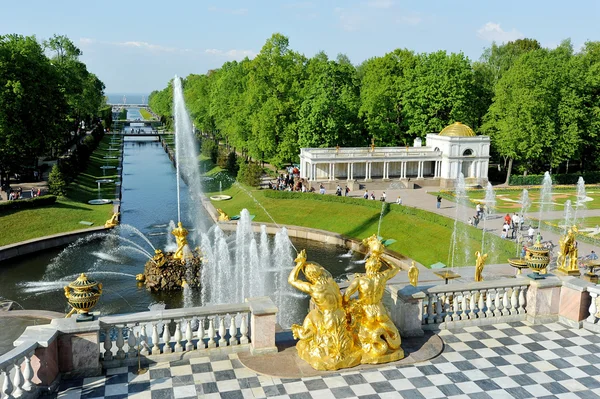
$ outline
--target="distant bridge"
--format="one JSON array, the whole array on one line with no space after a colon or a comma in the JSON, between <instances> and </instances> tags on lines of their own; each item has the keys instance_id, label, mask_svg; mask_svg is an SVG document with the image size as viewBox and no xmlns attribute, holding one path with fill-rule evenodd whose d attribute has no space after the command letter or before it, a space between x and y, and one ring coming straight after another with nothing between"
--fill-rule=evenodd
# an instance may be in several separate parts
<instances>
[{"instance_id":1,"label":"distant bridge","mask_svg":"<svg viewBox=\"0 0 600 399\"><path fill-rule=\"evenodd\" d=\"M147 132L149 131L142 131L139 133L134 133L131 131L127 131L129 132L125 132L115 133L124 136L146 137L160 136L167 135L173 135L173 132L161 131Z\"/></svg>"},{"instance_id":2,"label":"distant bridge","mask_svg":"<svg viewBox=\"0 0 600 399\"><path fill-rule=\"evenodd\" d=\"M108 103L108 105L112 106L113 110L115 108L149 108L149 105L147 104L122 104Z\"/></svg>"}]
</instances>

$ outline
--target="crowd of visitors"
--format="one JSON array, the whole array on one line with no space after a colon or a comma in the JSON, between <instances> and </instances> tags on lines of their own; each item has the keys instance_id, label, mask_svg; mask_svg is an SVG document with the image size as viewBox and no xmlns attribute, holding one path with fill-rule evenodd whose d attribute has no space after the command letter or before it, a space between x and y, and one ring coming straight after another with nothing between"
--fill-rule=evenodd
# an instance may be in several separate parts
<instances>
[{"instance_id":1,"label":"crowd of visitors","mask_svg":"<svg viewBox=\"0 0 600 399\"><path fill-rule=\"evenodd\" d=\"M3 190L7 193L8 193L7 199L10 201L23 199L28 197L24 197L22 188L20 187L13 189L9 187L5 187ZM41 189L32 187L30 190L30 197L28 198L34 198L41 195Z\"/></svg>"}]
</instances>

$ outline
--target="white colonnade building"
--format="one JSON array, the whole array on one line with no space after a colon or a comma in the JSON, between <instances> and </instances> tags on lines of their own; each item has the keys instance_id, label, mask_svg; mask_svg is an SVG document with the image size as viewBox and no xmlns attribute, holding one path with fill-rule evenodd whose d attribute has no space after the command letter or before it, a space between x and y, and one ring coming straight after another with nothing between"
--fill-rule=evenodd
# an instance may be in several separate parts
<instances>
[{"instance_id":1,"label":"white colonnade building","mask_svg":"<svg viewBox=\"0 0 600 399\"><path fill-rule=\"evenodd\" d=\"M302 148L300 156L300 176L313 182L346 181L419 181L424 185L438 185L442 187L452 187L461 171L465 177L467 184L485 186L487 182L489 160L490 142L489 136L477 136L469 126L457 122L444 128L439 134L427 134L424 146L420 138L415 139L413 147L366 147Z\"/></svg>"}]
</instances>

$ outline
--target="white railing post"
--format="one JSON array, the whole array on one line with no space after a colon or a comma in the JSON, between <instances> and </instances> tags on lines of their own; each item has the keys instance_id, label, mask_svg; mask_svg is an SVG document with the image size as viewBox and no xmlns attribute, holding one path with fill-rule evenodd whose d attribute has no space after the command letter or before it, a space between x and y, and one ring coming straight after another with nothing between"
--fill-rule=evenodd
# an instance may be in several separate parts
<instances>
[{"instance_id":1,"label":"white railing post","mask_svg":"<svg viewBox=\"0 0 600 399\"><path fill-rule=\"evenodd\" d=\"M454 292L453 295L453 310L452 321L458 321L460 320L459 307L459 300L458 296L459 292Z\"/></svg>"},{"instance_id":2,"label":"white railing post","mask_svg":"<svg viewBox=\"0 0 600 399\"><path fill-rule=\"evenodd\" d=\"M6 367L1 370L4 379L2 387L2 393L4 393L3 399L4 398L13 398L12 391L13 393L13 387L12 383L10 379L9 368L8 364Z\"/></svg>"},{"instance_id":3,"label":"white railing post","mask_svg":"<svg viewBox=\"0 0 600 399\"><path fill-rule=\"evenodd\" d=\"M125 358L125 352L123 349L125 341L124 342L123 331L124 327L122 326L116 326L117 330L117 334L116 345L117 349L116 358L121 360Z\"/></svg>"},{"instance_id":4,"label":"white railing post","mask_svg":"<svg viewBox=\"0 0 600 399\"><path fill-rule=\"evenodd\" d=\"M507 288L503 290L504 292L502 301L503 305L502 315L506 316L510 315L510 303L508 297L508 290Z\"/></svg>"},{"instance_id":5,"label":"white railing post","mask_svg":"<svg viewBox=\"0 0 600 399\"><path fill-rule=\"evenodd\" d=\"M597 301L598 293L590 291L589 292L591 300L589 308L589 315L586 320L594 325L598 320L596 316L596 315L598 311L597 304L596 299Z\"/></svg>"},{"instance_id":6,"label":"white railing post","mask_svg":"<svg viewBox=\"0 0 600 399\"><path fill-rule=\"evenodd\" d=\"M172 349L170 345L171 336L170 335L169 326L172 320L168 319L163 324L163 354L168 354L172 353Z\"/></svg>"},{"instance_id":7,"label":"white railing post","mask_svg":"<svg viewBox=\"0 0 600 399\"><path fill-rule=\"evenodd\" d=\"M464 320L468 319L468 299L467 297L468 291L463 291L462 294L462 299L461 303L462 313L460 319L460 320Z\"/></svg>"},{"instance_id":8,"label":"white railing post","mask_svg":"<svg viewBox=\"0 0 600 399\"><path fill-rule=\"evenodd\" d=\"M146 324L142 323L140 327L139 341L140 351L140 355L144 356L148 356L149 355L149 351L148 340L146 329Z\"/></svg>"},{"instance_id":9,"label":"white railing post","mask_svg":"<svg viewBox=\"0 0 600 399\"><path fill-rule=\"evenodd\" d=\"M472 291L470 292L469 305L469 311L470 309L469 315L469 319L475 319L476 317L476 295L477 291Z\"/></svg>"},{"instance_id":10,"label":"white railing post","mask_svg":"<svg viewBox=\"0 0 600 399\"><path fill-rule=\"evenodd\" d=\"M486 293L486 317L490 318L493 317L494 313L493 298L494 293L495 295L495 291L493 289L489 289Z\"/></svg>"},{"instance_id":11,"label":"white railing post","mask_svg":"<svg viewBox=\"0 0 600 399\"><path fill-rule=\"evenodd\" d=\"M518 313L523 315L526 311L526 297L525 293L528 288L528 286L522 286L520 287L519 288L519 295L518 302L519 306Z\"/></svg>"},{"instance_id":12,"label":"white railing post","mask_svg":"<svg viewBox=\"0 0 600 399\"><path fill-rule=\"evenodd\" d=\"M175 341L174 350L175 354L183 351L183 346L181 345L182 337L181 329L180 327L181 321L179 321L175 320L176 329L173 337Z\"/></svg>"},{"instance_id":13,"label":"white railing post","mask_svg":"<svg viewBox=\"0 0 600 399\"><path fill-rule=\"evenodd\" d=\"M156 355L160 354L159 340L159 336L158 331L157 324L156 322L152 324L152 343L153 345L151 353L152 355Z\"/></svg>"},{"instance_id":14,"label":"white railing post","mask_svg":"<svg viewBox=\"0 0 600 399\"><path fill-rule=\"evenodd\" d=\"M128 348L128 357L131 358L135 358L137 354L137 350L136 346L137 340L134 333L134 329L132 325L128 325L128 336L127 340Z\"/></svg>"},{"instance_id":15,"label":"white railing post","mask_svg":"<svg viewBox=\"0 0 600 399\"><path fill-rule=\"evenodd\" d=\"M237 329L236 325L235 320L236 315L234 314L230 316L230 320L229 333L230 337L229 341L229 345L232 346L238 345L237 333Z\"/></svg>"},{"instance_id":16,"label":"white railing post","mask_svg":"<svg viewBox=\"0 0 600 399\"><path fill-rule=\"evenodd\" d=\"M518 314L518 295L519 287L514 287L513 286L510 300L511 306L511 314Z\"/></svg>"},{"instance_id":17,"label":"white railing post","mask_svg":"<svg viewBox=\"0 0 600 399\"><path fill-rule=\"evenodd\" d=\"M23 390L27 391L28 392L32 391L34 384L32 384L32 379L34 375L33 370L31 364L31 357L34 355L35 351L34 351L27 353L25 356L25 364L23 374L24 379Z\"/></svg>"},{"instance_id":18,"label":"white railing post","mask_svg":"<svg viewBox=\"0 0 600 399\"><path fill-rule=\"evenodd\" d=\"M208 337L209 339L207 344L207 348L214 348L216 347L216 343L214 339L215 337L214 317L210 317L209 320Z\"/></svg>"},{"instance_id":19,"label":"white railing post","mask_svg":"<svg viewBox=\"0 0 600 399\"><path fill-rule=\"evenodd\" d=\"M15 359L14 364L14 374L13 385L14 389L12 395L14 398L18 398L22 396L23 396L24 391L22 389L23 382L23 378L19 361L18 360L20 359Z\"/></svg>"},{"instance_id":20,"label":"white railing post","mask_svg":"<svg viewBox=\"0 0 600 399\"><path fill-rule=\"evenodd\" d=\"M495 306L494 317L498 317L502 316L503 304L502 300L502 296L503 288L498 288L496 289L495 302Z\"/></svg>"},{"instance_id":21,"label":"white railing post","mask_svg":"<svg viewBox=\"0 0 600 399\"><path fill-rule=\"evenodd\" d=\"M197 336L198 340L197 345L197 350L202 350L206 348L204 341L204 337L205 329L204 324L205 318L200 318L202 319L198 319L198 325Z\"/></svg>"},{"instance_id":22,"label":"white railing post","mask_svg":"<svg viewBox=\"0 0 600 399\"><path fill-rule=\"evenodd\" d=\"M103 358L105 361L109 361L113 359L112 348L112 340L110 336L111 331L111 327L108 327L105 331L104 348L105 352Z\"/></svg>"},{"instance_id":23,"label":"white railing post","mask_svg":"<svg viewBox=\"0 0 600 399\"><path fill-rule=\"evenodd\" d=\"M243 344L248 344L249 342L247 335L248 331L248 327L246 318L246 314L245 313L241 316L242 318L240 326L240 343Z\"/></svg>"},{"instance_id":24,"label":"white railing post","mask_svg":"<svg viewBox=\"0 0 600 399\"><path fill-rule=\"evenodd\" d=\"M218 318L220 318L219 325L219 331L218 329L220 339L218 340L219 347L223 347L227 346L227 341L225 337L227 331L225 327L225 317L226 316L222 315Z\"/></svg>"},{"instance_id":25,"label":"white railing post","mask_svg":"<svg viewBox=\"0 0 600 399\"><path fill-rule=\"evenodd\" d=\"M428 301L427 308L427 324L432 324L434 321L434 305L433 300L436 294L428 294L427 297Z\"/></svg>"},{"instance_id":26,"label":"white railing post","mask_svg":"<svg viewBox=\"0 0 600 399\"><path fill-rule=\"evenodd\" d=\"M480 318L485 318L485 313L484 309L485 305L484 298L484 293L488 292L485 290L482 290L477 292L478 298L478 308L477 317Z\"/></svg>"},{"instance_id":27,"label":"white railing post","mask_svg":"<svg viewBox=\"0 0 600 399\"><path fill-rule=\"evenodd\" d=\"M193 336L191 324L191 319L186 319L186 330L185 334L186 342L185 350L188 352L194 350L194 347L192 339L193 339Z\"/></svg>"}]
</instances>

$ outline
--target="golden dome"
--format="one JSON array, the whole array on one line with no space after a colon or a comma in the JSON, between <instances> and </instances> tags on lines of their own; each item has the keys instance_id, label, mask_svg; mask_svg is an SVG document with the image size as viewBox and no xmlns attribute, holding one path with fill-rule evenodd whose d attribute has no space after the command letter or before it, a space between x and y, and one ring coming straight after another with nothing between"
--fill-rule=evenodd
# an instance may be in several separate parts
<instances>
[{"instance_id":1,"label":"golden dome","mask_svg":"<svg viewBox=\"0 0 600 399\"><path fill-rule=\"evenodd\" d=\"M468 126L460 122L456 122L444 128L439 134L439 136L464 137L472 137L476 135L472 129Z\"/></svg>"}]
</instances>

